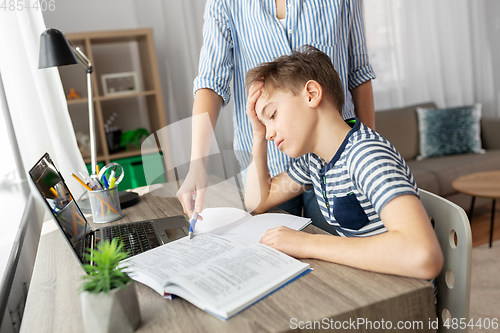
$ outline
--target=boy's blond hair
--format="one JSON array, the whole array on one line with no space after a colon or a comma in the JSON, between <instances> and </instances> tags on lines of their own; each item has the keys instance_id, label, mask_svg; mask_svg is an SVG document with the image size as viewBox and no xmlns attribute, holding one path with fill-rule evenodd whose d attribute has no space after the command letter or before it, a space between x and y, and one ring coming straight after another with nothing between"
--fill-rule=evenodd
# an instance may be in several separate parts
<instances>
[{"instance_id":1,"label":"boy's blond hair","mask_svg":"<svg viewBox=\"0 0 500 333\"><path fill-rule=\"evenodd\" d=\"M315 47L306 45L288 55L283 55L271 62L263 63L247 72L246 77L246 83L247 89L254 83L261 81L275 89L290 91L295 95L300 91L309 80L313 80L319 83L323 90L324 96L328 98L342 115L342 109L344 102L344 95L341 81L333 66L332 62L329 56Z\"/></svg>"}]
</instances>

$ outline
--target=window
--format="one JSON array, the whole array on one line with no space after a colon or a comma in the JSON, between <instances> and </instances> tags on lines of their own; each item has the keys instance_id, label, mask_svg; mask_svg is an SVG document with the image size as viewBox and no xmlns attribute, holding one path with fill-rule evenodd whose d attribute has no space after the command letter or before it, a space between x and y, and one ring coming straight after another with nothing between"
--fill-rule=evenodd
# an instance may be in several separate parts
<instances>
[{"instance_id":1,"label":"window","mask_svg":"<svg viewBox=\"0 0 500 333\"><path fill-rule=\"evenodd\" d=\"M365 29L367 45L370 62L377 76L373 84L374 90L381 91L390 90L394 85L404 81L404 71L401 69L400 62L402 58L401 51L401 36L399 27L401 26L401 6L400 2L394 2L386 0L371 0L363 2Z\"/></svg>"},{"instance_id":2,"label":"window","mask_svg":"<svg viewBox=\"0 0 500 333\"><path fill-rule=\"evenodd\" d=\"M3 87L0 81L0 158L1 161L0 166L0 186L5 183L19 178L16 165L13 151L14 143L9 136L10 131L8 127L11 124L6 124L8 120L10 123L10 117L6 108L7 103L4 99Z\"/></svg>"}]
</instances>

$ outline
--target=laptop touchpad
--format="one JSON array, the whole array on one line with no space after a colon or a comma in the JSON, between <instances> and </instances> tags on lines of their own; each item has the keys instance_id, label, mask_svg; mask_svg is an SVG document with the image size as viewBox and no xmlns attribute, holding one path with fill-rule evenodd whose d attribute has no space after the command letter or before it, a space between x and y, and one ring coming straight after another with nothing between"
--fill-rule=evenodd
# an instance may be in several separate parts
<instances>
[{"instance_id":1,"label":"laptop touchpad","mask_svg":"<svg viewBox=\"0 0 500 333\"><path fill-rule=\"evenodd\" d=\"M185 227L184 226L182 227L173 228L169 229L165 229L164 232L170 241L172 241L183 237L187 235L189 230Z\"/></svg>"}]
</instances>

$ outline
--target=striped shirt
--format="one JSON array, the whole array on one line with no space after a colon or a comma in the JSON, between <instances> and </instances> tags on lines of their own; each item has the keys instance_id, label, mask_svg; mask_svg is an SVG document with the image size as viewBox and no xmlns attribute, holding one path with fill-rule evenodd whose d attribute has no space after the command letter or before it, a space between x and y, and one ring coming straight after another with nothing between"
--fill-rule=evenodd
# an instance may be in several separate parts
<instances>
[{"instance_id":1,"label":"striped shirt","mask_svg":"<svg viewBox=\"0 0 500 333\"><path fill-rule=\"evenodd\" d=\"M252 129L245 112L246 102L245 76L247 71L264 62L269 62L282 55L287 54L307 44L313 45L330 56L343 84L345 103L343 110L344 119L355 117L350 90L375 77L373 70L368 61L363 24L362 5L360 0L287 0L286 23L284 27L278 19L275 0L207 0L204 15L203 37L204 41L200 54L198 77L194 81L194 92L202 88L210 88L223 98L225 107L230 98L230 81L232 80L234 95L234 135L233 150L238 151L252 152ZM280 151L270 142L268 146L268 163L271 176L284 172L293 160ZM249 154L236 154L243 169L249 164Z\"/></svg>"},{"instance_id":2,"label":"striped shirt","mask_svg":"<svg viewBox=\"0 0 500 333\"><path fill-rule=\"evenodd\" d=\"M326 220L339 235L349 237L371 236L382 233L387 231L379 216L382 209L389 201L398 196L407 194L418 195L418 188L407 164L392 144L376 132L369 128L357 119L346 121L353 127L346 137L331 161L327 163L320 157L312 153L307 154L295 160L288 170L288 174L293 180L302 185L313 185L320 209Z\"/></svg>"}]
</instances>

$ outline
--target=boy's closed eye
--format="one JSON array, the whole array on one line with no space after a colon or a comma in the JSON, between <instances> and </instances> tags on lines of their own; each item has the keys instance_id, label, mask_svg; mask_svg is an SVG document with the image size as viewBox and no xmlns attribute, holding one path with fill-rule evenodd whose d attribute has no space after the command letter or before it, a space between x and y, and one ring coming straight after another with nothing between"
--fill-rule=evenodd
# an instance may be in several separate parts
<instances>
[{"instance_id":1,"label":"boy's closed eye","mask_svg":"<svg viewBox=\"0 0 500 333\"><path fill-rule=\"evenodd\" d=\"M259 113L258 107L259 108L260 107L256 106L256 111L257 117L261 123L263 123L262 119L267 119L266 116L268 116L271 109L272 105L269 105L273 102L268 101L262 108ZM259 115L260 112L260 117Z\"/></svg>"}]
</instances>

